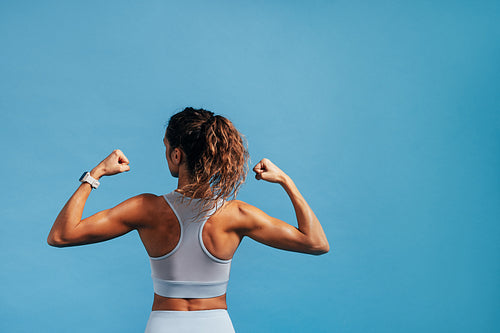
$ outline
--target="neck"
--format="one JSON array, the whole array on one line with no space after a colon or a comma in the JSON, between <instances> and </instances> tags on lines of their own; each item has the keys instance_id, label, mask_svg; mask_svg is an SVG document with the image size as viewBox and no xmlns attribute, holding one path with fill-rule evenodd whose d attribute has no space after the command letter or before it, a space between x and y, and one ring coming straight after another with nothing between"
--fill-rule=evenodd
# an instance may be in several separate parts
<instances>
[{"instance_id":1,"label":"neck","mask_svg":"<svg viewBox=\"0 0 500 333\"><path fill-rule=\"evenodd\" d=\"M180 168L179 171L178 178L178 182L177 189L180 189L185 186L193 183L192 178L189 172L184 168ZM199 195L198 196L194 196L193 199L200 198L201 198Z\"/></svg>"},{"instance_id":2,"label":"neck","mask_svg":"<svg viewBox=\"0 0 500 333\"><path fill-rule=\"evenodd\" d=\"M177 189L179 189L191 183L191 178L189 173L185 167L180 167L179 169L178 180L178 184Z\"/></svg>"}]
</instances>

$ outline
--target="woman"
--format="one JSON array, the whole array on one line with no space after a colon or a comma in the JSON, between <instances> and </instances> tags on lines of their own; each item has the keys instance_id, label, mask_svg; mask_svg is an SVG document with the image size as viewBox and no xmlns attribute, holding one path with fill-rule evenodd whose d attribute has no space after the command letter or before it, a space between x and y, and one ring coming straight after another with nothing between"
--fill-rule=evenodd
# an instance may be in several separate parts
<instances>
[{"instance_id":1,"label":"woman","mask_svg":"<svg viewBox=\"0 0 500 333\"><path fill-rule=\"evenodd\" d=\"M142 194L131 198L113 208L102 211L82 220L84 205L92 189L97 187L99 178L131 170L128 159L120 150L116 150L80 179L82 183L63 208L56 219L48 237L48 244L59 247L73 246L100 242L137 230L150 258L154 290L154 301L146 329L146 333L169 332L235 332L227 312L226 292L231 260L243 237L247 236L261 243L281 249L313 254L322 254L328 252L329 246L319 221L290 178L281 170L267 159L261 160L253 169L256 179L280 184L285 190L293 203L298 223L298 228L270 216L252 205L233 199L246 178L248 154L242 136L228 119L202 109L187 108L173 116L169 121L164 139L167 163L172 176L178 178L178 188L167 195Z\"/></svg>"}]
</instances>

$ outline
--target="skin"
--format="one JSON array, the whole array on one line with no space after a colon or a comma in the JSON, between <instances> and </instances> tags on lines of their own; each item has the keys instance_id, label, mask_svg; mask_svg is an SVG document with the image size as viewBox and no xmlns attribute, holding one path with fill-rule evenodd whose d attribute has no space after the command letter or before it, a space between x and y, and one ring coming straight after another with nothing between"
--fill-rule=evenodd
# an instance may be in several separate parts
<instances>
[{"instance_id":1,"label":"skin","mask_svg":"<svg viewBox=\"0 0 500 333\"><path fill-rule=\"evenodd\" d=\"M205 246L210 253L219 259L231 259L245 235L264 244L280 249L317 255L329 252L329 244L318 219L298 190L291 178L269 160L263 158L253 169L256 179L276 183L283 187L292 202L296 215L298 228L272 217L250 204L237 200L228 201L206 222L202 235ZM104 210L84 219L82 217L85 203L91 191L91 186L87 183L82 183L67 202L57 217L48 236L47 244L57 247L67 247L102 242L125 234L136 229L148 254L152 257L159 257L174 249L180 238L180 228L174 213L162 197L151 194L141 194L131 198L110 209ZM154 294L152 310L166 310L187 311L217 309L227 309L226 295L204 299L182 298L168 298ZM109 176L130 170L129 159L119 150L115 150L90 172L92 177L99 179L104 176ZM165 138L166 157L171 174L178 179L178 188L188 184L191 178L186 165L186 156L180 148L172 149Z\"/></svg>"}]
</instances>

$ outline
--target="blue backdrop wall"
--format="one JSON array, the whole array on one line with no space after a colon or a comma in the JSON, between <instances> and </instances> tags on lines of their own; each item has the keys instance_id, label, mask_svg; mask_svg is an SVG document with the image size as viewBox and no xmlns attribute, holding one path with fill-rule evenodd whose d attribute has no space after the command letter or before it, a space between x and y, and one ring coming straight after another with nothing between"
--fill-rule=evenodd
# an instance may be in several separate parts
<instances>
[{"instance_id":1,"label":"blue backdrop wall","mask_svg":"<svg viewBox=\"0 0 500 333\"><path fill-rule=\"evenodd\" d=\"M101 188L91 194L84 213L85 217L145 191L160 194L171 191L177 184L167 171L162 142L164 126L170 115L186 106L203 107L229 117L247 137L253 164L267 156L292 176L320 219L331 243L331 253L317 257L278 251L245 239L235 257L228 295L229 311L238 332L490 332L499 331L500 283L500 143L499 86L500 30L498 1L310 1L1 1L0 6L0 107L2 174L0 242L0 332L143 332L153 298L148 259L136 233L96 245L62 249L48 247L46 237L56 215L78 185L77 178L116 148L122 149L132 162L130 173L102 179ZM281 188L249 178L239 197L277 217L295 224L292 206Z\"/></svg>"}]
</instances>

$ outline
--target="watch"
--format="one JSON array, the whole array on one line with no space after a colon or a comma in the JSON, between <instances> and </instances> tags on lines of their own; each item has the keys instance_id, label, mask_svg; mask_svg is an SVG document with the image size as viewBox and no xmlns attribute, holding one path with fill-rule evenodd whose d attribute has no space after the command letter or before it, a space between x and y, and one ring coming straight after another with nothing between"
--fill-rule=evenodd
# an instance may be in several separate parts
<instances>
[{"instance_id":1,"label":"watch","mask_svg":"<svg viewBox=\"0 0 500 333\"><path fill-rule=\"evenodd\" d=\"M84 172L82 176L80 177L79 181L83 183L86 182L90 184L93 189L97 189L100 184L101 183L90 175L90 172Z\"/></svg>"}]
</instances>

